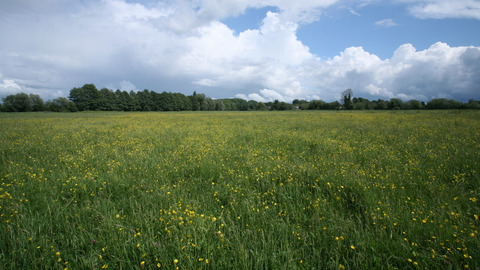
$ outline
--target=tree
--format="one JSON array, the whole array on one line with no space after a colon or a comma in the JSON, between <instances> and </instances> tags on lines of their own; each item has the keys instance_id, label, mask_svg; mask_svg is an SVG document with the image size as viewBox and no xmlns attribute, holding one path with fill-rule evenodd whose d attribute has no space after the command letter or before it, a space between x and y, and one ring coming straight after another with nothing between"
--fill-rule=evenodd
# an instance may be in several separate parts
<instances>
[{"instance_id":1,"label":"tree","mask_svg":"<svg viewBox=\"0 0 480 270\"><path fill-rule=\"evenodd\" d=\"M198 111L200 108L198 100L196 97L196 92L194 92L194 95L190 96L187 97L190 99L191 106L191 110L194 111Z\"/></svg>"},{"instance_id":2,"label":"tree","mask_svg":"<svg viewBox=\"0 0 480 270\"><path fill-rule=\"evenodd\" d=\"M29 112L33 110L30 97L28 94L22 92L14 95L10 95L4 98L2 98L3 104L3 110L7 112Z\"/></svg>"},{"instance_id":3,"label":"tree","mask_svg":"<svg viewBox=\"0 0 480 270\"><path fill-rule=\"evenodd\" d=\"M248 110L255 110L256 106L257 106L258 102L254 100L250 100L247 102L248 106Z\"/></svg>"},{"instance_id":4,"label":"tree","mask_svg":"<svg viewBox=\"0 0 480 270\"><path fill-rule=\"evenodd\" d=\"M153 98L154 98L153 102L155 103L158 108L159 111L170 111L174 110L172 102L171 97L170 98L171 93L168 93L164 91L163 93L157 94L155 93Z\"/></svg>"},{"instance_id":5,"label":"tree","mask_svg":"<svg viewBox=\"0 0 480 270\"><path fill-rule=\"evenodd\" d=\"M215 109L215 101L211 98L207 97L205 100L205 103L204 103L206 107L205 107L206 109L204 110L210 111L214 111Z\"/></svg>"},{"instance_id":6,"label":"tree","mask_svg":"<svg viewBox=\"0 0 480 270\"><path fill-rule=\"evenodd\" d=\"M391 98L387 105L387 108L391 110L399 110L403 108L403 101L401 99L397 98Z\"/></svg>"},{"instance_id":7,"label":"tree","mask_svg":"<svg viewBox=\"0 0 480 270\"><path fill-rule=\"evenodd\" d=\"M293 106L292 104L288 104L284 102L280 102L277 100L275 100L272 105L271 108L271 110L282 110L280 111L287 110L293 110Z\"/></svg>"},{"instance_id":8,"label":"tree","mask_svg":"<svg viewBox=\"0 0 480 270\"><path fill-rule=\"evenodd\" d=\"M223 111L225 110L225 106L223 102L220 100L215 100L215 110L218 111Z\"/></svg>"},{"instance_id":9,"label":"tree","mask_svg":"<svg viewBox=\"0 0 480 270\"><path fill-rule=\"evenodd\" d=\"M129 106L131 112L132 111L139 111L141 110L140 103L138 99L138 96L136 91L131 90L129 94L130 98L131 98L131 102Z\"/></svg>"},{"instance_id":10,"label":"tree","mask_svg":"<svg viewBox=\"0 0 480 270\"><path fill-rule=\"evenodd\" d=\"M232 111L232 103L230 102L225 102L225 100L223 100L225 106L225 110L228 111Z\"/></svg>"},{"instance_id":11,"label":"tree","mask_svg":"<svg viewBox=\"0 0 480 270\"><path fill-rule=\"evenodd\" d=\"M280 102L279 105L278 109L281 110L293 110L293 105L285 102Z\"/></svg>"},{"instance_id":12,"label":"tree","mask_svg":"<svg viewBox=\"0 0 480 270\"><path fill-rule=\"evenodd\" d=\"M353 105L352 101L353 91L350 89L346 89L348 90L343 91L341 95L341 99L343 103L344 107L346 110L350 110L353 109Z\"/></svg>"},{"instance_id":13,"label":"tree","mask_svg":"<svg viewBox=\"0 0 480 270\"><path fill-rule=\"evenodd\" d=\"M231 111L235 111L238 110L243 111L252 110L256 108L257 104L257 102L252 100L251 101L247 101L243 99L235 98L231 98L233 99L224 99L218 100L216 101L221 101L223 102L225 106L225 110Z\"/></svg>"},{"instance_id":14,"label":"tree","mask_svg":"<svg viewBox=\"0 0 480 270\"><path fill-rule=\"evenodd\" d=\"M337 101L332 101L334 102L326 103L324 109L330 110L334 110L339 109L341 104Z\"/></svg>"},{"instance_id":15,"label":"tree","mask_svg":"<svg viewBox=\"0 0 480 270\"><path fill-rule=\"evenodd\" d=\"M371 110L375 110L377 106L377 103L374 101L367 101L366 109Z\"/></svg>"},{"instance_id":16,"label":"tree","mask_svg":"<svg viewBox=\"0 0 480 270\"><path fill-rule=\"evenodd\" d=\"M199 108L198 110L203 111L209 110L208 109L208 107L206 103L207 103L206 99L206 95L204 94L198 94L194 92L194 96L197 100Z\"/></svg>"},{"instance_id":17,"label":"tree","mask_svg":"<svg viewBox=\"0 0 480 270\"><path fill-rule=\"evenodd\" d=\"M99 102L100 94L98 90L94 84L86 84L80 88L74 88L70 90L69 100L75 103L79 111L92 110L99 110Z\"/></svg>"},{"instance_id":18,"label":"tree","mask_svg":"<svg viewBox=\"0 0 480 270\"><path fill-rule=\"evenodd\" d=\"M279 106L279 101L280 100L276 99L271 106L270 110L278 110Z\"/></svg>"},{"instance_id":19,"label":"tree","mask_svg":"<svg viewBox=\"0 0 480 270\"><path fill-rule=\"evenodd\" d=\"M154 109L154 104L152 96L153 96L148 89L145 89L142 91L137 92L137 99L139 103L140 109L142 111L153 111Z\"/></svg>"},{"instance_id":20,"label":"tree","mask_svg":"<svg viewBox=\"0 0 480 270\"><path fill-rule=\"evenodd\" d=\"M422 109L423 107L421 102L417 100L408 100L404 105L403 109L411 109L415 110Z\"/></svg>"},{"instance_id":21,"label":"tree","mask_svg":"<svg viewBox=\"0 0 480 270\"><path fill-rule=\"evenodd\" d=\"M387 101L381 99L377 99L379 100L375 101L376 105L375 109L378 110L386 110L388 108L387 103Z\"/></svg>"},{"instance_id":22,"label":"tree","mask_svg":"<svg viewBox=\"0 0 480 270\"><path fill-rule=\"evenodd\" d=\"M462 102L459 102L454 99L449 99L447 102L447 108L450 109L461 109L462 107Z\"/></svg>"},{"instance_id":23,"label":"tree","mask_svg":"<svg viewBox=\"0 0 480 270\"><path fill-rule=\"evenodd\" d=\"M258 102L256 107L255 110L260 111L265 111L266 109L266 105L262 102Z\"/></svg>"},{"instance_id":24,"label":"tree","mask_svg":"<svg viewBox=\"0 0 480 270\"><path fill-rule=\"evenodd\" d=\"M308 110L309 108L309 103L307 102L300 104L299 107L301 110Z\"/></svg>"},{"instance_id":25,"label":"tree","mask_svg":"<svg viewBox=\"0 0 480 270\"><path fill-rule=\"evenodd\" d=\"M191 111L192 109L191 101L190 98L181 93L174 93L174 98L177 102L177 110L182 111Z\"/></svg>"},{"instance_id":26,"label":"tree","mask_svg":"<svg viewBox=\"0 0 480 270\"><path fill-rule=\"evenodd\" d=\"M362 103L367 101L369 100L361 97L357 97L359 98L354 97L352 100L352 101L354 104L358 103Z\"/></svg>"},{"instance_id":27,"label":"tree","mask_svg":"<svg viewBox=\"0 0 480 270\"><path fill-rule=\"evenodd\" d=\"M472 99L471 98L467 104L467 108L470 109L480 109L480 102L478 101L476 101Z\"/></svg>"},{"instance_id":28,"label":"tree","mask_svg":"<svg viewBox=\"0 0 480 270\"><path fill-rule=\"evenodd\" d=\"M325 108L325 102L322 100L312 100L309 104L308 106L308 110L320 110Z\"/></svg>"},{"instance_id":29,"label":"tree","mask_svg":"<svg viewBox=\"0 0 480 270\"><path fill-rule=\"evenodd\" d=\"M30 106L32 107L32 111L44 111L45 109L45 104L43 100L39 95L31 94L29 95L30 101Z\"/></svg>"},{"instance_id":30,"label":"tree","mask_svg":"<svg viewBox=\"0 0 480 270\"><path fill-rule=\"evenodd\" d=\"M64 97L60 97L51 101L47 101L46 105L49 111L56 112L74 112L78 111L76 105L71 101Z\"/></svg>"},{"instance_id":31,"label":"tree","mask_svg":"<svg viewBox=\"0 0 480 270\"><path fill-rule=\"evenodd\" d=\"M354 104L354 109L359 110L363 110L367 109L368 101L361 101L363 102L358 102Z\"/></svg>"},{"instance_id":32,"label":"tree","mask_svg":"<svg viewBox=\"0 0 480 270\"><path fill-rule=\"evenodd\" d=\"M128 104L130 97L129 98L128 93L125 91L122 92L119 88L115 92L116 99L117 103L116 104L117 110L124 111L128 111ZM127 94L125 97L124 93L126 93Z\"/></svg>"},{"instance_id":33,"label":"tree","mask_svg":"<svg viewBox=\"0 0 480 270\"><path fill-rule=\"evenodd\" d=\"M120 110L119 107L119 100L117 99L117 95L111 90L106 88L102 88L99 92L99 96L97 106L97 110L106 111L116 111Z\"/></svg>"},{"instance_id":34,"label":"tree","mask_svg":"<svg viewBox=\"0 0 480 270\"><path fill-rule=\"evenodd\" d=\"M238 110L243 111L247 111L249 108L248 102L246 100L242 99L234 99L236 102L237 111Z\"/></svg>"},{"instance_id":35,"label":"tree","mask_svg":"<svg viewBox=\"0 0 480 270\"><path fill-rule=\"evenodd\" d=\"M448 109L448 100L445 98L435 98L437 99L433 99L426 104L426 109Z\"/></svg>"}]
</instances>

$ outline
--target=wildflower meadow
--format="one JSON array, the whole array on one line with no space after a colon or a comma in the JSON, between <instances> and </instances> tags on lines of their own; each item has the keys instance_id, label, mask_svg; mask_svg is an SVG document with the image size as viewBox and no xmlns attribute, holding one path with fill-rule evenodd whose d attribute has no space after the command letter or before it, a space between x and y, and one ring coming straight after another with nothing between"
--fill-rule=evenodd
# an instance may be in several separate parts
<instances>
[{"instance_id":1,"label":"wildflower meadow","mask_svg":"<svg viewBox=\"0 0 480 270\"><path fill-rule=\"evenodd\" d=\"M480 111L395 111L379 112L349 111L227 112L111 113L101 112L61 113L1 113L0 121L0 269L468 269L480 269Z\"/></svg>"}]
</instances>

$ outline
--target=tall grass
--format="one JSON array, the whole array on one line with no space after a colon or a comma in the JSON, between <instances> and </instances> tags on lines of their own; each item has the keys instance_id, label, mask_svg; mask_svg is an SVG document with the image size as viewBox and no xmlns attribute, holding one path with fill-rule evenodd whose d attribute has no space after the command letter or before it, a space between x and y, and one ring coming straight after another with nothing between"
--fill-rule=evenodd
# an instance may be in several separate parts
<instances>
[{"instance_id":1,"label":"tall grass","mask_svg":"<svg viewBox=\"0 0 480 270\"><path fill-rule=\"evenodd\" d=\"M223 269L480 269L480 242L478 234L480 209L480 113L471 111L457 113L452 111L392 112L301 112L118 113L36 114L0 114L0 269Z\"/></svg>"}]
</instances>

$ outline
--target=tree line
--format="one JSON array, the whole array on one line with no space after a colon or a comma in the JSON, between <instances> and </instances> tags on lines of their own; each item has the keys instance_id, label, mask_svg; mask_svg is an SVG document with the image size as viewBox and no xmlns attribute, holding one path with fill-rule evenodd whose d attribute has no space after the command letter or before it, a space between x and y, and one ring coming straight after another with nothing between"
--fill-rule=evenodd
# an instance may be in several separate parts
<instances>
[{"instance_id":1,"label":"tree line","mask_svg":"<svg viewBox=\"0 0 480 270\"><path fill-rule=\"evenodd\" d=\"M349 110L416 110L427 109L431 110L448 109L480 109L480 101L476 101L471 98L468 103L459 102L453 99L439 98L433 99L427 103L417 100L404 101L398 98L391 98L389 101L380 99L371 101L367 99L359 97L353 97L353 92L351 89L344 90L341 95L341 100L328 103L321 100L314 100L310 101L294 99L292 105L296 108L304 110L336 110L340 109Z\"/></svg>"},{"instance_id":2,"label":"tree line","mask_svg":"<svg viewBox=\"0 0 480 270\"><path fill-rule=\"evenodd\" d=\"M4 103L0 103L0 112L27 112L40 111L63 112L92 111L240 111L263 110L292 110L296 109L305 110L387 110L452 109L480 109L480 101L471 100L467 103L460 102L453 99L436 98L427 103L416 100L404 101L398 98L393 98L387 101L380 99L371 101L360 97L353 97L353 91L349 89L343 92L340 101L326 102L319 100L313 100L309 101L296 99L291 103L282 102L278 100L263 103L252 100L247 101L239 98L227 99L212 99L203 94L194 93L189 96L179 93L164 92L159 93L146 89L138 92L132 91L128 92L119 90L114 91L106 88L98 90L94 84L85 84L84 86L71 89L68 98L62 97L44 102L39 95L22 93L11 95L1 99Z\"/></svg>"},{"instance_id":3,"label":"tree line","mask_svg":"<svg viewBox=\"0 0 480 270\"><path fill-rule=\"evenodd\" d=\"M254 101L248 101L241 99L228 99L216 100L208 97L204 94L198 94L195 92L189 96L179 93L164 92L159 93L146 89L142 91L129 91L113 90L105 88L98 90L94 84L85 84L84 86L71 89L68 98L62 97L44 102L39 95L20 93L8 96L2 99L3 103L0 106L0 111L7 112L26 112L41 111L64 112L91 111L222 111L229 110L240 111L253 110L257 109L258 102Z\"/></svg>"},{"instance_id":4,"label":"tree line","mask_svg":"<svg viewBox=\"0 0 480 270\"><path fill-rule=\"evenodd\" d=\"M478 101L471 99L466 103L461 102L453 99L439 98L433 99L426 103L422 101L414 100L404 101L398 98L393 98L389 100L384 100L380 99L376 100L370 100L359 97L359 98L354 97L350 102L344 103L336 101L328 103L321 100L314 100L310 101L300 100L294 100L292 105L302 110L337 110L341 109L350 110L424 110L422 109L431 110L454 109L480 109L480 101Z\"/></svg>"}]
</instances>

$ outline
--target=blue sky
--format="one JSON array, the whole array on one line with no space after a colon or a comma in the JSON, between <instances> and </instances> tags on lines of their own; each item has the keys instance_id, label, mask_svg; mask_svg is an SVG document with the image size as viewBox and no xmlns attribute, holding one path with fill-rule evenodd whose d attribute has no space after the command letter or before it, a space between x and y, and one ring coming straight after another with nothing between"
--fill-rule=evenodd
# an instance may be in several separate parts
<instances>
[{"instance_id":1,"label":"blue sky","mask_svg":"<svg viewBox=\"0 0 480 270\"><path fill-rule=\"evenodd\" d=\"M0 1L0 97L21 92L39 94L46 100L68 95L69 90L92 82L99 88L177 92L188 95L196 91L214 98L229 98L236 97L261 101L304 99L338 100L342 91L351 88L356 96L372 99L402 98L426 101L436 98L452 98L463 101L470 99L480 100L480 0L396 0L392 1L370 0L164 0L76 0L17 0L19 1Z\"/></svg>"},{"instance_id":2,"label":"blue sky","mask_svg":"<svg viewBox=\"0 0 480 270\"><path fill-rule=\"evenodd\" d=\"M390 58L399 46L406 43L411 43L418 51L427 49L436 42L443 42L453 46L480 46L480 34L475 34L480 32L480 20L451 18L437 19L420 19L409 15L405 4L376 4L355 9L344 6L334 6L325 11L319 20L308 24L301 25L297 32L297 38L307 45L312 53L322 58L331 58L339 54L346 48L354 46L362 46L365 50L378 56L382 59ZM261 8L249 8L243 14L222 20L229 27L239 33L249 29L255 29L259 28L267 11L278 12L276 7L269 6ZM374 24L374 23L389 19L397 25L391 26L383 26Z\"/></svg>"}]
</instances>

